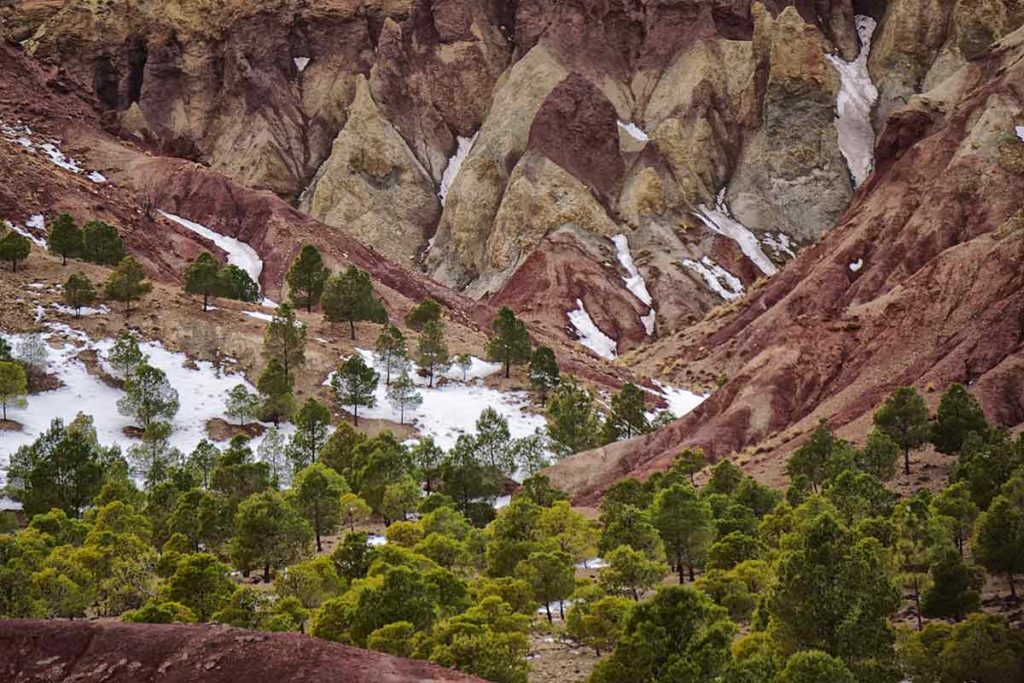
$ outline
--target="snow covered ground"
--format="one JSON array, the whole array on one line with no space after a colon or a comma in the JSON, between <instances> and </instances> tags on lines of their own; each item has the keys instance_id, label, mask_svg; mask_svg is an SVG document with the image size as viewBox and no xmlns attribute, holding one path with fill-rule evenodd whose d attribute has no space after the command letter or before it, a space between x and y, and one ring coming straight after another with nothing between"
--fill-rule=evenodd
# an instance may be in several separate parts
<instances>
[{"instance_id":1,"label":"snow covered ground","mask_svg":"<svg viewBox=\"0 0 1024 683\"><path fill-rule=\"evenodd\" d=\"M617 342L606 335L599 329L586 310L582 301L576 299L577 308L567 313L569 320L577 336L579 342L599 356L609 360L614 360L617 356Z\"/></svg>"},{"instance_id":2,"label":"snow covered ground","mask_svg":"<svg viewBox=\"0 0 1024 683\"><path fill-rule=\"evenodd\" d=\"M444 449L452 448L460 434L474 432L476 419L487 408L493 408L508 421L510 433L513 438L527 437L546 424L543 416L530 412L528 395L522 392L503 392L484 386L480 380L501 370L501 365L476 358L467 374L468 382L462 383L462 370L453 367L444 375L449 381L442 386L426 387L427 379L419 376L414 369L409 373L422 395L423 403L414 411L406 411L406 423L415 422L421 434L433 437L435 442ZM386 387L381 379L375 392L376 405L372 408L361 407L359 411L361 417L399 422L400 413L387 402ZM371 350L357 349L369 365L374 363L375 354Z\"/></svg>"},{"instance_id":3,"label":"snow covered ground","mask_svg":"<svg viewBox=\"0 0 1024 683\"><path fill-rule=\"evenodd\" d=\"M709 288L727 301L737 299L745 293L741 281L724 268L705 255L699 262L688 259L683 259L682 264L702 277Z\"/></svg>"},{"instance_id":4,"label":"snow covered ground","mask_svg":"<svg viewBox=\"0 0 1024 683\"><path fill-rule=\"evenodd\" d=\"M876 27L876 21L869 16L856 15L855 23L861 46L860 52L855 60L847 62L834 55L826 55L840 76L841 85L836 104L837 116L835 121L840 149L846 161L856 187L863 183L873 169L874 161L873 154L875 137L871 122L871 111L878 97L878 92L870 77L867 64L870 52L872 36Z\"/></svg>"},{"instance_id":5,"label":"snow covered ground","mask_svg":"<svg viewBox=\"0 0 1024 683\"><path fill-rule=\"evenodd\" d=\"M649 312L641 317L648 336L653 335L656 316L656 312L653 306L653 299L647 287L644 279L636 266L630 250L627 237L622 233L611 238L615 246L619 262L628 275L622 277L627 288L638 300L649 308Z\"/></svg>"},{"instance_id":6,"label":"snow covered ground","mask_svg":"<svg viewBox=\"0 0 1024 683\"><path fill-rule=\"evenodd\" d=\"M450 159L443 173L438 193L439 198L442 206L444 206L447 194L457 175L462 165L469 153L479 134L479 131L470 138L458 136L457 141L457 149L454 155Z\"/></svg>"},{"instance_id":7,"label":"snow covered ground","mask_svg":"<svg viewBox=\"0 0 1024 683\"><path fill-rule=\"evenodd\" d=\"M20 146L32 152L40 153L57 167L75 174L82 174L85 170L82 165L75 159L64 154L60 147L60 141L55 139L42 139L28 126L19 122L9 123L0 121L0 136L9 142ZM99 184L107 182L106 177L96 171L88 171L85 176L94 183Z\"/></svg>"},{"instance_id":8,"label":"snow covered ground","mask_svg":"<svg viewBox=\"0 0 1024 683\"><path fill-rule=\"evenodd\" d=\"M80 412L92 415L99 440L103 445L117 445L125 450L138 441L124 435L123 428L132 424L131 420L119 414L116 405L123 392L106 384L89 373L83 362L76 357L79 353L91 349L98 351L102 359L114 344L112 338L93 342L86 335L63 324L50 322L42 336L54 346L47 345L49 372L57 375L64 385L59 389L29 396L27 409L9 411L9 416L23 425L22 431L0 431L0 468L6 468L7 459L18 447L30 443L48 428L53 418L60 418L69 423ZM206 436L205 425L210 418L224 417L224 401L226 392L239 383L254 391L242 375L223 371L204 361L190 363L184 354L168 351L156 342L142 342L139 347L149 358L149 363L165 372L171 385L179 392L180 409L172 423L171 445L188 454ZM4 335L14 347L27 335ZM258 439L251 444L255 450Z\"/></svg>"},{"instance_id":9,"label":"snow covered ground","mask_svg":"<svg viewBox=\"0 0 1024 683\"><path fill-rule=\"evenodd\" d=\"M632 122L624 122L620 120L618 123L618 127L639 142L645 142L649 141L649 137L646 132L642 130L639 126Z\"/></svg>"},{"instance_id":10,"label":"snow covered ground","mask_svg":"<svg viewBox=\"0 0 1024 683\"><path fill-rule=\"evenodd\" d=\"M47 245L45 237L45 232L40 233L37 229L28 229L31 225L34 216L26 222L26 227L23 227L12 221L6 221L0 220L0 234L8 227L23 236L27 238L37 246L42 249L46 249Z\"/></svg>"},{"instance_id":11,"label":"snow covered ground","mask_svg":"<svg viewBox=\"0 0 1024 683\"><path fill-rule=\"evenodd\" d=\"M788 234L781 232L776 233L765 233L762 237L762 242L778 254L785 254L792 258L796 258L795 245Z\"/></svg>"},{"instance_id":12,"label":"snow covered ground","mask_svg":"<svg viewBox=\"0 0 1024 683\"><path fill-rule=\"evenodd\" d=\"M227 253L228 263L243 269L256 284L260 286L260 278L263 268L263 262L258 253L246 243L234 238L226 236L200 224L167 212L159 210L160 215L211 241L218 247ZM264 297L263 306L275 306L274 302Z\"/></svg>"},{"instance_id":13,"label":"snow covered ground","mask_svg":"<svg viewBox=\"0 0 1024 683\"><path fill-rule=\"evenodd\" d=\"M725 203L725 188L723 187L716 198L716 204L714 208L710 208L705 205L699 205L696 215L709 229L732 240L738 245L745 256L749 259L767 276L772 276L776 274L778 269L762 249L760 240L746 227L734 219Z\"/></svg>"},{"instance_id":14,"label":"snow covered ground","mask_svg":"<svg viewBox=\"0 0 1024 683\"><path fill-rule=\"evenodd\" d=\"M660 391L661 396L665 399L668 405L668 411L678 418L682 417L690 412L707 399L710 394L706 395L697 394L685 389L670 386L662 383L655 380L653 383L657 386Z\"/></svg>"}]
</instances>

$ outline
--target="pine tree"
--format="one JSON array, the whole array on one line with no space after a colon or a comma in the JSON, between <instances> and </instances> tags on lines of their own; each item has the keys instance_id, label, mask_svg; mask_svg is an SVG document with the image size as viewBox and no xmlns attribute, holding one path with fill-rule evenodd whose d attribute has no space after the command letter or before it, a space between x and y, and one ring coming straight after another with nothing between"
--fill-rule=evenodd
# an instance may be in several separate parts
<instances>
[{"instance_id":1,"label":"pine tree","mask_svg":"<svg viewBox=\"0 0 1024 683\"><path fill-rule=\"evenodd\" d=\"M113 226L101 221L95 220L86 223L82 229L82 257L87 261L101 265L115 265L121 262L125 257L123 243L117 231Z\"/></svg>"},{"instance_id":2,"label":"pine tree","mask_svg":"<svg viewBox=\"0 0 1024 683\"><path fill-rule=\"evenodd\" d=\"M144 280L145 274L141 265L133 256L127 256L121 260L117 267L110 275L105 285L105 297L110 300L125 303L126 307L125 312L126 318L131 316L131 303L140 299L152 290L152 285Z\"/></svg>"},{"instance_id":3,"label":"pine tree","mask_svg":"<svg viewBox=\"0 0 1024 683\"><path fill-rule=\"evenodd\" d=\"M62 257L62 265L66 265L68 257L76 257L82 254L83 240L82 232L70 214L62 213L51 222L47 240L50 251Z\"/></svg>"},{"instance_id":4,"label":"pine tree","mask_svg":"<svg viewBox=\"0 0 1024 683\"><path fill-rule=\"evenodd\" d=\"M441 316L442 310L440 305L434 300L428 297L413 307L405 317L405 322L408 327L416 331L422 331L428 322L441 321Z\"/></svg>"},{"instance_id":5,"label":"pine tree","mask_svg":"<svg viewBox=\"0 0 1024 683\"><path fill-rule=\"evenodd\" d=\"M27 379L23 368L19 364L12 362L0 361L0 405L2 405L2 412L3 420L7 421L7 407L20 407L25 405L25 398L27 394Z\"/></svg>"},{"instance_id":6,"label":"pine tree","mask_svg":"<svg viewBox=\"0 0 1024 683\"><path fill-rule=\"evenodd\" d=\"M263 400L262 411L262 418L273 421L277 426L282 419L287 419L291 416L294 405L294 398L292 390L292 383L279 359L275 357L270 359L257 381L257 388Z\"/></svg>"},{"instance_id":7,"label":"pine tree","mask_svg":"<svg viewBox=\"0 0 1024 683\"><path fill-rule=\"evenodd\" d=\"M290 493L289 498L296 510L302 514L313 529L317 551L322 552L322 535L333 533L338 527L342 516L341 497L350 491L347 483L342 476L322 463L316 462L296 473Z\"/></svg>"},{"instance_id":8,"label":"pine tree","mask_svg":"<svg viewBox=\"0 0 1024 683\"><path fill-rule=\"evenodd\" d=\"M307 399L295 415L294 422L296 427L296 431L287 449L287 455L293 466L293 472L297 472L307 467L316 461L320 451L327 440L330 430L331 418L330 409L312 397Z\"/></svg>"},{"instance_id":9,"label":"pine tree","mask_svg":"<svg viewBox=\"0 0 1024 683\"><path fill-rule=\"evenodd\" d=\"M692 581L694 577L694 568L703 566L714 534L711 509L707 501L701 499L692 487L686 484L676 484L657 493L651 508L651 521L658 530L668 555L675 567L681 584L685 583L687 570Z\"/></svg>"},{"instance_id":10,"label":"pine tree","mask_svg":"<svg viewBox=\"0 0 1024 683\"><path fill-rule=\"evenodd\" d=\"M18 261L24 261L30 253L31 249L31 243L29 239L12 230L0 240L0 261L7 261L11 263L12 268L12 272L17 272Z\"/></svg>"},{"instance_id":11,"label":"pine tree","mask_svg":"<svg viewBox=\"0 0 1024 683\"><path fill-rule=\"evenodd\" d=\"M473 361L473 357L468 354L460 354L454 359L454 364L462 373L463 382L468 381L468 374L472 367Z\"/></svg>"},{"instance_id":12,"label":"pine tree","mask_svg":"<svg viewBox=\"0 0 1024 683\"><path fill-rule=\"evenodd\" d=\"M696 486L695 479L695 474L703 469L708 463L707 458L702 449L691 449L687 448L680 452L670 468L669 473L678 472L687 477L692 487Z\"/></svg>"},{"instance_id":13,"label":"pine tree","mask_svg":"<svg viewBox=\"0 0 1024 683\"><path fill-rule=\"evenodd\" d=\"M257 418L260 408L260 400L257 395L249 391L244 384L237 384L228 392L225 403L225 414L230 418L237 420L238 425L242 427L247 421Z\"/></svg>"},{"instance_id":14,"label":"pine tree","mask_svg":"<svg viewBox=\"0 0 1024 683\"><path fill-rule=\"evenodd\" d=\"M253 280L245 270L233 264L228 264L221 268L219 275L218 292L221 296L232 299L252 303L260 302L261 298L259 285Z\"/></svg>"},{"instance_id":15,"label":"pine tree","mask_svg":"<svg viewBox=\"0 0 1024 683\"><path fill-rule=\"evenodd\" d=\"M896 442L904 452L904 475L910 475L910 451L919 447L926 442L930 435L929 415L923 398L917 390L911 387L901 387L893 392L886 400L882 407L874 414L874 425Z\"/></svg>"},{"instance_id":16,"label":"pine tree","mask_svg":"<svg viewBox=\"0 0 1024 683\"><path fill-rule=\"evenodd\" d=\"M324 315L329 322L349 323L351 339L355 340L355 323L361 321L386 322L387 315L382 303L373 297L373 285L368 273L351 265L343 274L333 276L327 283L323 298Z\"/></svg>"},{"instance_id":17,"label":"pine tree","mask_svg":"<svg viewBox=\"0 0 1024 683\"><path fill-rule=\"evenodd\" d=\"M70 276L63 287L62 296L64 303L74 309L76 318L80 316L81 308L91 306L96 301L96 292L90 280L84 275L80 273L75 273Z\"/></svg>"},{"instance_id":18,"label":"pine tree","mask_svg":"<svg viewBox=\"0 0 1024 683\"><path fill-rule=\"evenodd\" d=\"M439 320L434 320L426 323L418 339L417 356L417 361L421 368L427 371L429 378L428 386L433 387L435 376L446 371L450 366L450 359L447 345L445 340L443 323Z\"/></svg>"},{"instance_id":19,"label":"pine tree","mask_svg":"<svg viewBox=\"0 0 1024 683\"><path fill-rule=\"evenodd\" d=\"M207 312L210 297L218 294L222 284L220 277L221 265L209 252L202 252L185 271L185 291L190 294L199 294L203 296L203 311Z\"/></svg>"},{"instance_id":20,"label":"pine tree","mask_svg":"<svg viewBox=\"0 0 1024 683\"><path fill-rule=\"evenodd\" d=\"M138 366L148 362L148 357L140 350L138 336L132 330L126 330L119 335L107 357L107 361L111 366L116 376L121 379L126 379Z\"/></svg>"},{"instance_id":21,"label":"pine tree","mask_svg":"<svg viewBox=\"0 0 1024 683\"><path fill-rule=\"evenodd\" d=\"M513 364L529 363L531 355L531 345L525 324L515 316L514 312L508 307L502 307L492 323L495 335L489 339L486 346L488 355L491 360L499 361L503 364L506 378L510 377L511 368Z\"/></svg>"},{"instance_id":22,"label":"pine tree","mask_svg":"<svg viewBox=\"0 0 1024 683\"><path fill-rule=\"evenodd\" d=\"M282 304L277 310L274 316L265 329L263 355L269 361L276 358L280 365L290 389L293 379L291 373L305 363L306 328L303 324L297 321L294 310L289 304Z\"/></svg>"},{"instance_id":23,"label":"pine tree","mask_svg":"<svg viewBox=\"0 0 1024 683\"><path fill-rule=\"evenodd\" d=\"M319 302L330 273L329 269L324 266L322 257L318 250L312 245L303 245L299 255L288 272L286 278L290 291L290 296L292 304L297 307L306 307L308 312Z\"/></svg>"},{"instance_id":24,"label":"pine tree","mask_svg":"<svg viewBox=\"0 0 1024 683\"><path fill-rule=\"evenodd\" d=\"M405 412L414 410L422 404L423 396L415 387L407 371L403 369L400 375L387 389L387 398L392 407L398 410L400 414L400 424L404 424Z\"/></svg>"},{"instance_id":25,"label":"pine tree","mask_svg":"<svg viewBox=\"0 0 1024 683\"><path fill-rule=\"evenodd\" d=\"M560 373L556 357L552 349L546 346L539 346L534 352L531 358L529 372L531 385L540 393L542 399L546 398L549 392L557 386Z\"/></svg>"},{"instance_id":26,"label":"pine tree","mask_svg":"<svg viewBox=\"0 0 1024 683\"><path fill-rule=\"evenodd\" d=\"M350 406L353 412L354 424L358 426L358 410L359 406L372 407L376 404L375 392L379 377L378 373L366 364L361 355L357 353L348 358L331 377L331 386L338 404L344 406Z\"/></svg>"},{"instance_id":27,"label":"pine tree","mask_svg":"<svg viewBox=\"0 0 1024 683\"><path fill-rule=\"evenodd\" d=\"M124 388L125 394L117 403L118 411L123 415L134 418L143 429L147 428L158 418L172 419L177 413L180 405L177 391L172 388L163 371L146 364L141 364L135 368L125 381Z\"/></svg>"},{"instance_id":28,"label":"pine tree","mask_svg":"<svg viewBox=\"0 0 1024 683\"><path fill-rule=\"evenodd\" d=\"M643 391L632 382L627 382L611 399L611 410L605 423L604 440L609 443L623 439L630 439L650 431L650 424L645 413L644 396Z\"/></svg>"},{"instance_id":29,"label":"pine tree","mask_svg":"<svg viewBox=\"0 0 1024 683\"><path fill-rule=\"evenodd\" d=\"M979 403L961 384L953 383L941 397L931 435L931 441L939 452L951 455L959 452L967 435L972 432L982 435L988 430L988 423Z\"/></svg>"},{"instance_id":30,"label":"pine tree","mask_svg":"<svg viewBox=\"0 0 1024 683\"><path fill-rule=\"evenodd\" d=\"M1008 582L1011 598L1016 599L1015 575L1024 573L1024 507L1019 501L1015 501L1004 495L995 498L987 511L981 514L978 519L972 548L977 562L983 566L991 573L1005 575Z\"/></svg>"},{"instance_id":31,"label":"pine tree","mask_svg":"<svg viewBox=\"0 0 1024 683\"><path fill-rule=\"evenodd\" d=\"M395 325L389 324L384 327L377 339L375 351L375 363L377 367L385 376L385 384L390 386L392 376L408 369L408 354L405 337Z\"/></svg>"},{"instance_id":32,"label":"pine tree","mask_svg":"<svg viewBox=\"0 0 1024 683\"><path fill-rule=\"evenodd\" d=\"M567 455L589 449L598 445L602 427L593 405L593 398L589 392L578 386L574 380L564 377L545 403L545 413L548 434L553 443L554 450L561 455Z\"/></svg>"}]
</instances>

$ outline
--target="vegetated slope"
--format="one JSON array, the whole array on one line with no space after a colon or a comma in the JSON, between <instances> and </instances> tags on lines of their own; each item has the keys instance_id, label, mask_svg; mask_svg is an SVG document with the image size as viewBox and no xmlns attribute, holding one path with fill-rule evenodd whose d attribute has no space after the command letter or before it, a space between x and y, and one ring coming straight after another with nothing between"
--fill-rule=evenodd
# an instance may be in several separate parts
<instances>
[{"instance_id":1,"label":"vegetated slope","mask_svg":"<svg viewBox=\"0 0 1024 683\"><path fill-rule=\"evenodd\" d=\"M442 282L475 298L491 295L520 307L529 321L565 338L576 337L567 317L580 300L598 328L616 342L620 354L699 320L707 310L791 258L797 247L832 227L853 194L853 180L870 168L870 139L844 144L842 131L872 138L869 116L872 79L878 91L877 124L904 98L936 83L1020 22L1016 14L909 0L878 2L717 3L709 0L598 2L448 0L225 2L195 6L143 0L131 3L16 3L0 10L3 30L67 84L92 93L110 129L144 142L164 154L199 161L251 187L271 190L318 220L343 229L399 263L423 267ZM610 238L624 234L653 302L639 301L621 279L627 275ZM850 103L864 120L836 128L836 104ZM569 277L553 275L567 264L574 266Z\"/></svg>"},{"instance_id":2,"label":"vegetated slope","mask_svg":"<svg viewBox=\"0 0 1024 683\"><path fill-rule=\"evenodd\" d=\"M5 182L0 185L0 218L24 227L35 215L49 220L65 211L84 221L96 218L108 221L120 230L127 250L142 261L151 276L170 283L180 283L187 264L204 249L223 256L218 246L175 222L162 217L156 208L196 221L221 234L241 240L251 246L263 262L260 286L273 299L281 298L284 275L303 244L315 244L323 254L327 265L336 270L352 264L369 271L393 319L400 319L414 303L428 296L441 302L451 323L469 330L471 337L487 331L496 308L487 302L470 300L406 265L395 263L342 230L319 222L298 211L271 192L250 189L229 176L187 160L154 155L138 143L117 137L103 128L102 115L95 110L92 95L63 80L61 72L32 60L18 47L4 42L0 47L0 124L19 130L27 128L34 147L30 149L17 142L22 132L0 135L0 160L5 170ZM534 340L554 347L564 368L600 385L617 386L629 371L604 365L556 330L533 327ZM59 148L85 168L101 171L106 181L100 183L56 165L39 147L51 139L59 142ZM44 232L36 229L35 236L41 240Z\"/></svg>"},{"instance_id":3,"label":"vegetated slope","mask_svg":"<svg viewBox=\"0 0 1024 683\"><path fill-rule=\"evenodd\" d=\"M229 683L253 681L290 681L346 683L398 683L419 681L468 682L482 680L422 661L403 659L292 633L266 633L209 625L154 625L55 620L42 621L0 620L0 678L9 681L104 681L110 683L143 681Z\"/></svg>"},{"instance_id":4,"label":"vegetated slope","mask_svg":"<svg viewBox=\"0 0 1024 683\"><path fill-rule=\"evenodd\" d=\"M574 456L554 467L552 477L582 501L593 500L606 485L626 475L642 476L666 467L683 446L699 446L719 458L759 444L751 469L777 479L793 442L822 416L849 436L862 436L869 426L870 413L894 387L911 384L930 392L956 381L971 387L992 419L1008 427L1024 422L1023 346L1024 329L1024 142L1015 130L1024 116L1024 29L1008 35L934 89L890 114L877 147L877 168L835 230L752 295L720 328L686 345L668 338L638 355L638 366L676 366L695 374L705 367L726 368L729 382L689 416L643 438Z\"/></svg>"}]
</instances>

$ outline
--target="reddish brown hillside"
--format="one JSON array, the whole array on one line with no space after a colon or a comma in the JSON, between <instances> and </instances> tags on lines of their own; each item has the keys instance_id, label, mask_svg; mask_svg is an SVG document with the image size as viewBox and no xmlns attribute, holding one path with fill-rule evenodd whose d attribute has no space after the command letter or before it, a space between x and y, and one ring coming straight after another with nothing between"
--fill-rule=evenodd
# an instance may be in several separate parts
<instances>
[{"instance_id":1,"label":"reddish brown hillside","mask_svg":"<svg viewBox=\"0 0 1024 683\"><path fill-rule=\"evenodd\" d=\"M608 484L626 475L644 476L667 466L682 446L700 446L718 458L761 444L753 469L777 481L784 455L820 416L855 437L865 433L872 410L898 385L914 385L926 391L932 401L950 382L965 382L979 398L992 419L1012 427L1024 420L1024 351L1021 346L1024 317L1024 143L1013 132L1022 119L1024 32L1017 30L934 91L915 98L891 116L877 146L877 168L835 230L750 297L723 327L686 346L671 338L642 353L639 366L675 361L680 371L725 367L730 381L690 416L642 439L576 455L555 467L551 474L581 501L593 501Z\"/></svg>"},{"instance_id":2,"label":"reddish brown hillside","mask_svg":"<svg viewBox=\"0 0 1024 683\"><path fill-rule=\"evenodd\" d=\"M48 621L0 620L0 680L26 682L76 682L135 683L139 681L227 683L264 681L285 682L289 681L342 683L469 682L482 680L421 661L403 659L291 633L260 633L219 626L122 624L56 620Z\"/></svg>"}]
</instances>

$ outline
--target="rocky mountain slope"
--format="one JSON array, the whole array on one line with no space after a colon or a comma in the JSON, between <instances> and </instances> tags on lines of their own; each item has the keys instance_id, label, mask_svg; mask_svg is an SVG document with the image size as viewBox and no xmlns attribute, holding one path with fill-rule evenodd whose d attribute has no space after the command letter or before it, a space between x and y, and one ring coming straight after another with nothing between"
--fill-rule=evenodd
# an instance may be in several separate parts
<instances>
[{"instance_id":1,"label":"rocky mountain slope","mask_svg":"<svg viewBox=\"0 0 1024 683\"><path fill-rule=\"evenodd\" d=\"M102 681L109 683L141 681L181 682L202 680L211 683L291 680L354 683L391 683L401 681L436 681L440 683L466 683L482 680L422 661L402 659L293 633L261 633L211 625L94 623L86 621L0 621L0 677L9 681L37 682L50 681Z\"/></svg>"},{"instance_id":2,"label":"rocky mountain slope","mask_svg":"<svg viewBox=\"0 0 1024 683\"><path fill-rule=\"evenodd\" d=\"M204 244L186 231L137 213L154 202L251 244L264 261L263 287L279 296L283 272L303 241L318 244L332 266L352 262L371 271L394 316L426 293L444 302L458 323L479 332L499 305L510 305L527 320L536 339L557 348L565 370L610 387L629 375L711 388L721 376L730 380L697 413L637 443L622 444L567 460L555 474L584 500L618 476L662 468L681 444L699 444L718 456L759 446L758 461L775 463L820 414L853 431L892 386L971 381L993 416L1015 424L1024 414L1011 374L1016 351L1016 233L1021 157L1017 28L1024 17L1014 4L917 0L726 3L709 0L519 0L372 0L95 3L87 0L27 0L0 6L0 27L9 41L0 110L5 122L23 118L73 145L113 183L94 186L81 176L54 184L16 144L0 146L19 181L0 191L0 212L25 212L25 196L39 198L39 210L93 210L132 227L128 245L169 280Z\"/></svg>"},{"instance_id":3,"label":"rocky mountain slope","mask_svg":"<svg viewBox=\"0 0 1024 683\"><path fill-rule=\"evenodd\" d=\"M891 113L877 145L877 169L833 231L750 297L743 307L710 330L661 341L638 354L639 366L663 366L668 357L683 377L706 366L725 370L731 380L688 417L644 438L573 457L557 465L552 475L581 500L592 500L605 486L627 473L643 475L667 466L682 446L699 446L719 457L739 452L750 468L778 481L786 453L823 416L848 436L861 437L870 426L870 414L892 389L909 384L923 389L932 403L951 381L971 387L992 419L1010 427L1024 422L1024 384L1020 381L1024 354L1024 209L1021 202L1024 180L1024 28L1001 39L933 90L910 98L906 106Z\"/></svg>"}]
</instances>

